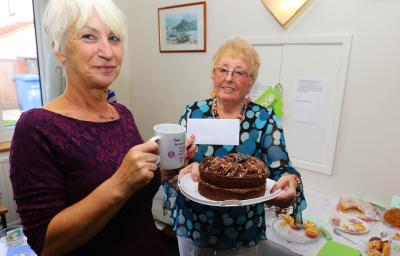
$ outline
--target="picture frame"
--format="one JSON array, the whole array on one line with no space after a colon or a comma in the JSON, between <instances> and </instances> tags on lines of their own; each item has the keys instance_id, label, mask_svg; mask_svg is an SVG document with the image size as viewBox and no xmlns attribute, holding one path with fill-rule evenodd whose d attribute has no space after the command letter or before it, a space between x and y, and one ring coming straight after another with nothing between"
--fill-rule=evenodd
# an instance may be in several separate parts
<instances>
[{"instance_id":1,"label":"picture frame","mask_svg":"<svg viewBox=\"0 0 400 256\"><path fill-rule=\"evenodd\" d=\"M159 49L161 53L174 52L206 52L206 1L201 2L197 2L178 5L169 6L158 8L158 21L159 43Z\"/></svg>"}]
</instances>

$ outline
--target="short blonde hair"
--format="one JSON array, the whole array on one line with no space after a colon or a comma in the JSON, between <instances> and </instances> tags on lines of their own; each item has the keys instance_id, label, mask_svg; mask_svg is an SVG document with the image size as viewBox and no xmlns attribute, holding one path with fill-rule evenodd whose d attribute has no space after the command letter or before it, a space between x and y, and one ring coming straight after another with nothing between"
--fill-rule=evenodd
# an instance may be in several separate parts
<instances>
[{"instance_id":1,"label":"short blonde hair","mask_svg":"<svg viewBox=\"0 0 400 256\"><path fill-rule=\"evenodd\" d=\"M237 37L227 41L222 45L219 48L213 57L212 62L212 78L214 75L214 70L216 66L223 57L239 57L245 62L249 69L249 74L253 79L253 84L256 80L258 75L258 71L260 66L260 59L258 54L254 46L247 41L241 38Z\"/></svg>"},{"instance_id":2,"label":"short blonde hair","mask_svg":"<svg viewBox=\"0 0 400 256\"><path fill-rule=\"evenodd\" d=\"M46 32L54 44L54 50L62 50L62 47L65 46L65 35L67 31L71 29L74 33L78 33L92 16L94 10L96 11L100 18L117 37L123 42L126 40L127 30L125 20L125 16L121 10L110 0L50 0L46 7L43 18L43 25Z\"/></svg>"}]
</instances>

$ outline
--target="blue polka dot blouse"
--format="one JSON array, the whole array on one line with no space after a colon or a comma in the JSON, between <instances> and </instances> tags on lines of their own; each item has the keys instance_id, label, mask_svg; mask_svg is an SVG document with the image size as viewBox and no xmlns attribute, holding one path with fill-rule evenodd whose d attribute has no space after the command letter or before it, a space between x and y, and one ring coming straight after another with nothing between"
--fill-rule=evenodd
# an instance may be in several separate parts
<instances>
[{"instance_id":1,"label":"blue polka dot blouse","mask_svg":"<svg viewBox=\"0 0 400 256\"><path fill-rule=\"evenodd\" d=\"M175 190L165 182L163 185L165 190L164 207L172 209L172 215L174 228L176 235L191 238L196 246L204 248L212 248L221 250L257 245L261 240L266 239L266 231L264 203L240 207L217 207L204 205L191 201ZM271 172L270 178L277 181L283 173L291 173L300 177L299 173L293 168L287 152L281 123L271 108L265 108L251 101L247 106L244 119L240 124L240 145L198 145L196 153L192 161L200 163L205 156L224 156L233 152L242 152L262 159L269 168ZM188 118L213 118L212 111L212 98L191 103L181 112L180 124L186 126ZM301 217L301 212L306 206L302 186L298 186L298 195L294 204L294 213ZM175 201L170 199L176 197Z\"/></svg>"}]
</instances>

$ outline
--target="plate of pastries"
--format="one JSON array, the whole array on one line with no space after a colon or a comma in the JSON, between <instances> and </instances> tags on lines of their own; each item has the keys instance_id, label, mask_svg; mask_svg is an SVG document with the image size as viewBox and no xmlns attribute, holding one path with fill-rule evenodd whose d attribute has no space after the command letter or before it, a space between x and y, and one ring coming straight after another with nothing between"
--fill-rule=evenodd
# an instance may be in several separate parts
<instances>
[{"instance_id":1,"label":"plate of pastries","mask_svg":"<svg viewBox=\"0 0 400 256\"><path fill-rule=\"evenodd\" d=\"M353 217L348 215L339 215L331 218L331 222L332 226L344 232L354 234L363 234L368 232L369 230L369 225L364 221L358 218Z\"/></svg>"},{"instance_id":2,"label":"plate of pastries","mask_svg":"<svg viewBox=\"0 0 400 256\"><path fill-rule=\"evenodd\" d=\"M341 197L337 205L337 210L339 213L343 213L357 218L368 222L373 221L378 221L380 220L381 212L379 209L370 203L361 199L357 199L352 197Z\"/></svg>"},{"instance_id":3,"label":"plate of pastries","mask_svg":"<svg viewBox=\"0 0 400 256\"><path fill-rule=\"evenodd\" d=\"M400 255L400 249L400 248L395 249L394 247L398 247L399 246L395 244L400 244L400 232L397 232L391 236L387 239L385 239L378 237L371 237L366 244L362 243L360 247L363 253L363 255L370 256L395 256Z\"/></svg>"},{"instance_id":4,"label":"plate of pastries","mask_svg":"<svg viewBox=\"0 0 400 256\"><path fill-rule=\"evenodd\" d=\"M301 224L296 222L294 218L288 214L281 217L283 218L278 219L273 222L272 227L279 237L289 242L306 244L304 243L311 243L317 240L320 235L320 232L316 225L312 221L306 220Z\"/></svg>"}]
</instances>

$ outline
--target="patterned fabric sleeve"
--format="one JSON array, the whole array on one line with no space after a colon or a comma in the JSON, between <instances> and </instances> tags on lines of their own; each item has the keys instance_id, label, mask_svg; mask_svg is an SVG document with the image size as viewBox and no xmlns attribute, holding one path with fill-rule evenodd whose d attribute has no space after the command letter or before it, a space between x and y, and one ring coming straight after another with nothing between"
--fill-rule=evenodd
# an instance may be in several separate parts
<instances>
[{"instance_id":1,"label":"patterned fabric sleeve","mask_svg":"<svg viewBox=\"0 0 400 256\"><path fill-rule=\"evenodd\" d=\"M110 103L115 103L117 102L116 95L114 91L109 89L108 92L107 101Z\"/></svg>"},{"instance_id":2,"label":"patterned fabric sleeve","mask_svg":"<svg viewBox=\"0 0 400 256\"><path fill-rule=\"evenodd\" d=\"M263 154L266 158L265 161L267 165L271 171L271 177L273 180L277 180L284 174L293 174L297 176L301 180L301 176L299 172L292 166L287 149L282 126L279 118L274 112L271 108L268 109L269 115L269 123L266 127L266 131L263 135L261 143L262 147ZM293 211L292 215L297 221L302 222L302 216L301 212L306 208L307 204L304 196L302 182L296 189L296 198L293 204Z\"/></svg>"},{"instance_id":3,"label":"patterned fabric sleeve","mask_svg":"<svg viewBox=\"0 0 400 256\"><path fill-rule=\"evenodd\" d=\"M181 114L179 120L179 124L184 126L187 127L187 122L188 116L190 116L191 109L190 108L190 104L186 106L181 112Z\"/></svg>"},{"instance_id":4,"label":"patterned fabric sleeve","mask_svg":"<svg viewBox=\"0 0 400 256\"><path fill-rule=\"evenodd\" d=\"M186 237L193 240L195 246L203 248L210 248L221 250L252 246L266 239L266 229L264 203L241 207L215 207L199 204L186 198L180 193L172 189L168 184L164 182L165 196L165 206L169 205L172 210L171 215L175 232L179 236ZM290 173L300 177L299 173L292 167L286 148L282 127L272 108L267 109L250 101L247 107L244 117L240 124L239 145L198 145L193 161L200 162L207 156L224 156L233 152L239 152L255 156L263 160L270 169L272 179L277 180L285 173ZM181 125L186 126L189 118L212 119L212 99L205 99L188 104L181 113L179 121ZM299 186L297 199L294 206L295 214L301 217L300 211L306 206L301 186ZM176 199L172 203L173 195Z\"/></svg>"}]
</instances>

